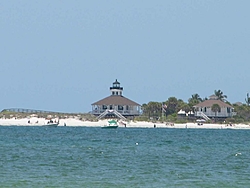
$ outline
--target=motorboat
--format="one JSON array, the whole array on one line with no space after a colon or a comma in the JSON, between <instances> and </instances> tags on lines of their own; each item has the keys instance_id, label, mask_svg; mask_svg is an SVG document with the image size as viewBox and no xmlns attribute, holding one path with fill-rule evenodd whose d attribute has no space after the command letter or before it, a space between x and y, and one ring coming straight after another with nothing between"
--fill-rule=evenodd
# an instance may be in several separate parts
<instances>
[{"instance_id":1,"label":"motorboat","mask_svg":"<svg viewBox=\"0 0 250 188\"><path fill-rule=\"evenodd\" d=\"M102 128L104 128L107 129L105 128L109 129L113 129L118 128L118 124L117 121L113 120L109 120L111 121L108 121L106 125L102 126Z\"/></svg>"},{"instance_id":2,"label":"motorboat","mask_svg":"<svg viewBox=\"0 0 250 188\"><path fill-rule=\"evenodd\" d=\"M42 126L49 127L57 127L59 124L59 119L58 122L50 120L49 122L48 120L48 123Z\"/></svg>"}]
</instances>

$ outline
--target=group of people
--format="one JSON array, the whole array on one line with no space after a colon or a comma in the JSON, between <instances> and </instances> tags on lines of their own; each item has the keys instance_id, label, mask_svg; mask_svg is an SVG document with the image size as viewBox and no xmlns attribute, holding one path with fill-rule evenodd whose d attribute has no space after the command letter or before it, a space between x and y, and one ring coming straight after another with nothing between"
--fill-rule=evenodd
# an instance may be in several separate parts
<instances>
[{"instance_id":1,"label":"group of people","mask_svg":"<svg viewBox=\"0 0 250 188\"><path fill-rule=\"evenodd\" d=\"M29 125L31 123L29 119L28 122ZM38 123L38 119L35 123L37 124Z\"/></svg>"},{"instance_id":2,"label":"group of people","mask_svg":"<svg viewBox=\"0 0 250 188\"><path fill-rule=\"evenodd\" d=\"M51 118L47 123L48 124L55 123L59 124L59 119L58 122L55 120L53 121Z\"/></svg>"}]
</instances>

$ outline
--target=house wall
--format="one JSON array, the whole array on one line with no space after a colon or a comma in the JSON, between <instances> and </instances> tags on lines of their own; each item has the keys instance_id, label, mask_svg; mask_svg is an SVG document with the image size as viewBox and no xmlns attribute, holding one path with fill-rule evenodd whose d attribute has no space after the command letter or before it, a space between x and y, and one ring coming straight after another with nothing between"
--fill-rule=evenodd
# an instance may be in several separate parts
<instances>
[{"instance_id":1,"label":"house wall","mask_svg":"<svg viewBox=\"0 0 250 188\"><path fill-rule=\"evenodd\" d=\"M212 111L211 107L199 107L195 109L197 110L196 111L195 116L199 116L197 115L199 112L203 112L206 116L211 117L231 117L236 114L233 112L233 108L223 107L221 107L221 111L220 112L216 112L216 115L215 112Z\"/></svg>"},{"instance_id":2,"label":"house wall","mask_svg":"<svg viewBox=\"0 0 250 188\"><path fill-rule=\"evenodd\" d=\"M102 113L108 109L109 110L111 106L112 110L115 110L123 115L139 115L140 113L140 106L128 106L130 105L120 106L118 108L118 105L106 105L107 107L107 109L102 107L105 107L102 105L93 105L92 108L92 114L98 115Z\"/></svg>"}]
</instances>

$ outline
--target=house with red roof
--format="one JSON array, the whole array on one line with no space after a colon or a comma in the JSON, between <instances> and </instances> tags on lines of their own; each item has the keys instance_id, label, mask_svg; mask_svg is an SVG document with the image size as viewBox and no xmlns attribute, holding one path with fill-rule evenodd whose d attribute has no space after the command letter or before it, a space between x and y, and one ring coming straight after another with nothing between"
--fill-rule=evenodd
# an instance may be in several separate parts
<instances>
[{"instance_id":1,"label":"house with red roof","mask_svg":"<svg viewBox=\"0 0 250 188\"><path fill-rule=\"evenodd\" d=\"M218 99L217 96L213 95L209 97L209 99L202 102L194 106L195 110L195 116L205 118L203 119L208 120L211 118L219 118L223 119L227 118L232 117L237 114L234 111L234 107ZM220 107L220 108L219 112L216 112L216 113L212 111L212 107L214 104L218 104Z\"/></svg>"},{"instance_id":2,"label":"house with red roof","mask_svg":"<svg viewBox=\"0 0 250 188\"><path fill-rule=\"evenodd\" d=\"M110 115L114 114L123 119L123 117L130 117L139 116L140 114L141 109L141 105L123 96L123 87L121 87L119 81L118 83L117 78L110 89L111 95L98 101L93 103L92 106L92 114L99 116Z\"/></svg>"}]
</instances>

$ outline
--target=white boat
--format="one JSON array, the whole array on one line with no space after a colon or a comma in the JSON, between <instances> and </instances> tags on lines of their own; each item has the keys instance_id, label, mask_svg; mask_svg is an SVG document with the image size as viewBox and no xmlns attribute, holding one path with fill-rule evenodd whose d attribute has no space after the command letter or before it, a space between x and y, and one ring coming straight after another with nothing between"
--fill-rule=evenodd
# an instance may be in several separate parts
<instances>
[{"instance_id":1,"label":"white boat","mask_svg":"<svg viewBox=\"0 0 250 188\"><path fill-rule=\"evenodd\" d=\"M200 119L196 120L196 121L198 125L203 125L204 122L205 124L206 120L202 119Z\"/></svg>"},{"instance_id":2,"label":"white boat","mask_svg":"<svg viewBox=\"0 0 250 188\"><path fill-rule=\"evenodd\" d=\"M59 119L58 122L50 120L49 122L48 120L48 123L42 126L49 127L57 127L59 124Z\"/></svg>"},{"instance_id":3,"label":"white boat","mask_svg":"<svg viewBox=\"0 0 250 188\"><path fill-rule=\"evenodd\" d=\"M107 122L108 123L101 128L106 128L104 129L108 128L112 128L110 129L114 128L112 129L118 128L118 124L117 121L113 120L111 120Z\"/></svg>"},{"instance_id":4,"label":"white boat","mask_svg":"<svg viewBox=\"0 0 250 188\"><path fill-rule=\"evenodd\" d=\"M57 127L59 123L49 123L42 126L49 127Z\"/></svg>"}]
</instances>

